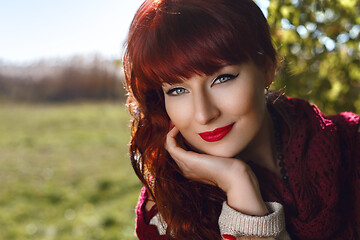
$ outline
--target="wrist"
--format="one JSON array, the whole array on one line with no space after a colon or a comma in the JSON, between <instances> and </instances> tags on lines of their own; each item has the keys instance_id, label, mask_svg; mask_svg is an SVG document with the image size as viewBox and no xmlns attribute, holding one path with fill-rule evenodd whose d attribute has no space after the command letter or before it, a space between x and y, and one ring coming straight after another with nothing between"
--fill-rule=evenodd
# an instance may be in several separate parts
<instances>
[{"instance_id":1,"label":"wrist","mask_svg":"<svg viewBox=\"0 0 360 240\"><path fill-rule=\"evenodd\" d=\"M251 171L250 167L245 163L240 160L236 159L235 159L224 176L221 178L222 180L219 186L223 191L227 194L234 191L239 188L239 185L243 185L243 183L249 182L250 177L249 176L249 171Z\"/></svg>"},{"instance_id":2,"label":"wrist","mask_svg":"<svg viewBox=\"0 0 360 240\"><path fill-rule=\"evenodd\" d=\"M234 168L237 174L229 175L233 180L229 182L228 187L225 192L227 196L227 202L230 207L246 215L261 216L267 215L269 212L264 201L263 200L260 191L256 176L254 174L249 166L245 164L245 167L240 165L241 168L239 169Z\"/></svg>"},{"instance_id":3,"label":"wrist","mask_svg":"<svg viewBox=\"0 0 360 240\"><path fill-rule=\"evenodd\" d=\"M285 229L285 222L283 209L281 204L273 202L271 203L266 203L268 208L271 213L266 216L253 216L245 215L240 212L238 212L231 208L224 201L223 206L221 213L219 217L219 226L221 234L227 236L231 235L235 237L250 236L257 236L261 238L289 239Z\"/></svg>"},{"instance_id":4,"label":"wrist","mask_svg":"<svg viewBox=\"0 0 360 240\"><path fill-rule=\"evenodd\" d=\"M227 202L228 206L237 211L250 216L264 216L270 213L265 203L261 197L255 196L249 196L245 193L234 192L231 192L227 193Z\"/></svg>"}]
</instances>

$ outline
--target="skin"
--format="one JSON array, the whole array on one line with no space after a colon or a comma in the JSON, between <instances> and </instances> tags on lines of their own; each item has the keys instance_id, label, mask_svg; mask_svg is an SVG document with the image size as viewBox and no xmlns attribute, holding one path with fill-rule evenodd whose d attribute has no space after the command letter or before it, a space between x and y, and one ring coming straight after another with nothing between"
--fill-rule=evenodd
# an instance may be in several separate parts
<instances>
[{"instance_id":1,"label":"skin","mask_svg":"<svg viewBox=\"0 0 360 240\"><path fill-rule=\"evenodd\" d=\"M273 155L273 138L271 118L265 106L264 88L270 85L274 76L274 70L271 64L261 69L251 62L238 65L226 66L211 76L196 75L179 84L172 85L163 84L166 111L174 126L169 132L166 139L165 147L187 178L218 186L226 193L228 205L234 209L248 215L262 216L268 214L268 210L261 196L256 176L246 162L251 160L277 173L278 172ZM207 142L200 137L198 133L210 131L230 124L234 124L232 130L221 140L213 142ZM154 203L150 200L145 208L150 209Z\"/></svg>"},{"instance_id":2,"label":"skin","mask_svg":"<svg viewBox=\"0 0 360 240\"><path fill-rule=\"evenodd\" d=\"M233 157L246 148L249 143L255 136L259 130L265 116L264 91L265 84L263 72L258 70L254 64L241 64L243 65L226 66L213 76L195 76L179 84L171 86L167 84L163 86L165 97L165 104L166 110L171 120L180 131L182 135L190 146L198 152L223 157ZM235 123L233 128L225 138L220 141L212 142L206 142L200 137L198 133L209 131L232 124ZM169 95L169 90L173 91ZM178 113L181 108L181 114Z\"/></svg>"},{"instance_id":3,"label":"skin","mask_svg":"<svg viewBox=\"0 0 360 240\"><path fill-rule=\"evenodd\" d=\"M257 180L250 167L246 163L249 159L264 165L275 166L272 151L270 124L270 119L265 105L264 88L271 83L274 74L269 70L261 69L251 62L238 65L226 66L212 76L202 76L196 75L179 84L174 85L164 84L163 88L165 99L166 110L175 127L168 133L165 146L182 171L185 177L195 180L218 186L227 193L227 201L230 207L245 214L261 216L266 215L268 211L261 196ZM232 130L221 140L214 142L207 142L200 137L198 133L210 131L230 124L234 124ZM175 137L180 133L193 151L187 150L180 146ZM259 155L259 148L264 152L263 156Z\"/></svg>"}]
</instances>

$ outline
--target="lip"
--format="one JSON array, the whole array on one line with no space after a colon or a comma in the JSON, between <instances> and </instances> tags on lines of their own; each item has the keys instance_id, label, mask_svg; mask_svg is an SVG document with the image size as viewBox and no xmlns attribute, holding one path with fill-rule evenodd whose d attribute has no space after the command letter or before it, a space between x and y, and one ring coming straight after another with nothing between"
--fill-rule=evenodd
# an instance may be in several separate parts
<instances>
[{"instance_id":1,"label":"lip","mask_svg":"<svg viewBox=\"0 0 360 240\"><path fill-rule=\"evenodd\" d=\"M234 123L228 125L223 127L217 128L215 130L206 132L199 133L200 137L204 140L208 142L214 142L219 141L223 138L231 131L234 124Z\"/></svg>"}]
</instances>

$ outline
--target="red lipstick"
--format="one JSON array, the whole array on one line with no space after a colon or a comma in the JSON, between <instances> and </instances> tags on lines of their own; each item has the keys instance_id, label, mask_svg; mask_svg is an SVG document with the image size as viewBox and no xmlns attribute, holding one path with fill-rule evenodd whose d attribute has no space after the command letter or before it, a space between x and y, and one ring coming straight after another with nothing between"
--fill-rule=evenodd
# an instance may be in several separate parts
<instances>
[{"instance_id":1,"label":"red lipstick","mask_svg":"<svg viewBox=\"0 0 360 240\"><path fill-rule=\"evenodd\" d=\"M218 141L225 137L231 130L234 124L233 122L232 124L219 128L214 129L216 130L205 132L199 133L200 137L204 140L208 142L213 142Z\"/></svg>"}]
</instances>

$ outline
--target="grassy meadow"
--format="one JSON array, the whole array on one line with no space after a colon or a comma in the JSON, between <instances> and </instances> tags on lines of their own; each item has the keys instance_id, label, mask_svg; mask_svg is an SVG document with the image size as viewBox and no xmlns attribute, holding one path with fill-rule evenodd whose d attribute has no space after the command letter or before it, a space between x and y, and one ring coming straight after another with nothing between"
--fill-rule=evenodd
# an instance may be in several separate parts
<instances>
[{"instance_id":1,"label":"grassy meadow","mask_svg":"<svg viewBox=\"0 0 360 240\"><path fill-rule=\"evenodd\" d=\"M140 184L132 170L128 155L129 125L129 116L122 104L108 103L39 104L26 104L0 103L0 239L13 240L89 240L93 239L116 240L134 240L134 210L139 192Z\"/></svg>"}]
</instances>

